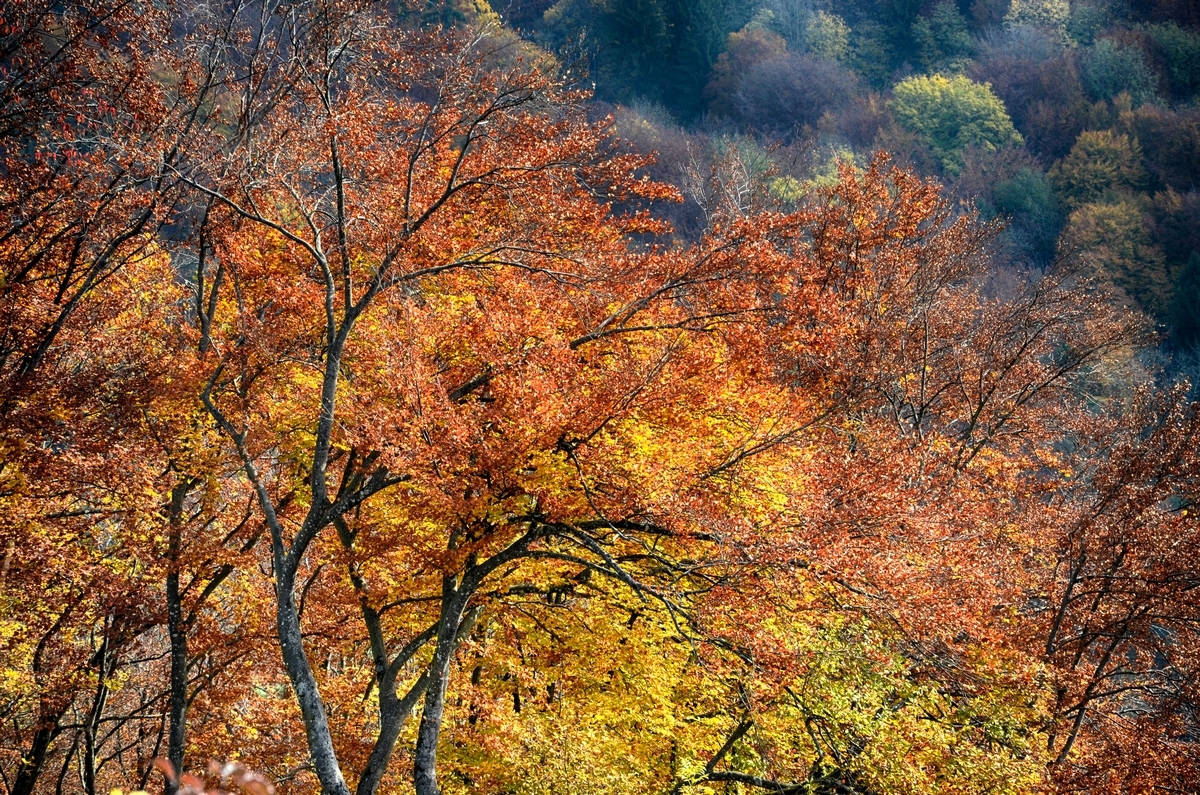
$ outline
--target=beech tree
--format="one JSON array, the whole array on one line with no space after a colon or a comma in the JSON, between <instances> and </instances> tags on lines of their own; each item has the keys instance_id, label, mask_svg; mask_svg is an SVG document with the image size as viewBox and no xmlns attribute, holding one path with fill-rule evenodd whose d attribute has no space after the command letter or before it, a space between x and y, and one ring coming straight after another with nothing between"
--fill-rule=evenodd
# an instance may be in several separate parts
<instances>
[{"instance_id":1,"label":"beech tree","mask_svg":"<svg viewBox=\"0 0 1200 795\"><path fill-rule=\"evenodd\" d=\"M935 186L878 158L795 195L782 213L734 150L702 188L707 227L693 246L672 241L646 207L679 195L639 175L648 161L623 153L550 58L490 30L431 30L378 4L349 0L286 3L243 0L222 6L90 8L78 52L44 45L74 24L75 8L19 6L2 88L13 124L4 141L4 377L0 690L5 782L20 793L157 786L199 793L201 761L243 759L294 792L494 791L701 792L725 784L777 793L1032 792L1052 787L1130 791L1157 780L1188 789L1195 700L1193 575L1196 412L1182 391L1114 400L1105 376L1145 334L1101 286L1060 267L997 299L983 288L996 227L955 211ZM238 774L255 795L267 785Z\"/></svg>"},{"instance_id":2,"label":"beech tree","mask_svg":"<svg viewBox=\"0 0 1200 795\"><path fill-rule=\"evenodd\" d=\"M978 84L963 76L947 77L934 75L908 78L896 85L891 106L901 124L920 135L927 141L948 171L955 174L960 169L962 152L967 146L977 146L989 150L1022 143L1022 138L1014 127L1003 104L987 85Z\"/></svg>"}]
</instances>

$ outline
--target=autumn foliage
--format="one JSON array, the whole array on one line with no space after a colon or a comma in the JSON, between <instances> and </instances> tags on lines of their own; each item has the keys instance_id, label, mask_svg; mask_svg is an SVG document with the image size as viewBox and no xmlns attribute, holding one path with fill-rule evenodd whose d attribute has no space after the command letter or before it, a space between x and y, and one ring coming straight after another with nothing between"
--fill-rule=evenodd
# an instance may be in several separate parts
<instances>
[{"instance_id":1,"label":"autumn foliage","mask_svg":"<svg viewBox=\"0 0 1200 795\"><path fill-rule=\"evenodd\" d=\"M1184 388L1121 387L1147 331L1101 288L1063 267L1030 277L1002 300L987 291L990 244L1000 229L954 209L935 186L879 157L785 203L713 188L701 239L685 245L649 210L678 193L643 176L647 161L623 148L556 62L493 30L425 29L385 5L345 0L172 5L18 0L0 17L0 545L0 771L11 795L129 789L435 793L984 793L1189 791L1197 787L1199 414Z\"/></svg>"}]
</instances>

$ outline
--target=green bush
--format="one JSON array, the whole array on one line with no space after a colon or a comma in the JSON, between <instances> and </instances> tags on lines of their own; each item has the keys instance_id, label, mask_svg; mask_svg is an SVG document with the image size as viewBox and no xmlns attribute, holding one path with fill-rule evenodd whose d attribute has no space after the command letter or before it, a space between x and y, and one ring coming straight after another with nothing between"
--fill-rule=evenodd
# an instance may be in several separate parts
<instances>
[{"instance_id":1,"label":"green bush","mask_svg":"<svg viewBox=\"0 0 1200 795\"><path fill-rule=\"evenodd\" d=\"M946 77L941 75L908 78L896 85L891 106L898 121L926 141L947 171L956 174L962 167L962 152L969 146L977 146L988 151L1011 145L1020 145L1022 141L1001 101L992 91L989 85L976 83L963 76Z\"/></svg>"}]
</instances>

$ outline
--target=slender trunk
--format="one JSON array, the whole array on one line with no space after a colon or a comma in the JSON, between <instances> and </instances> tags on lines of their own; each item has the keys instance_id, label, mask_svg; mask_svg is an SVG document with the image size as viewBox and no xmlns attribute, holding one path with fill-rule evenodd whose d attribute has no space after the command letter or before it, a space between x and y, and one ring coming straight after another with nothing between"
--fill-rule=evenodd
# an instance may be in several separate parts
<instances>
[{"instance_id":1,"label":"slender trunk","mask_svg":"<svg viewBox=\"0 0 1200 795\"><path fill-rule=\"evenodd\" d=\"M11 795L32 795L35 785L44 765L49 746L60 731L59 722L66 708L52 708L44 702L39 712L38 726L28 752L21 757Z\"/></svg>"},{"instance_id":2,"label":"slender trunk","mask_svg":"<svg viewBox=\"0 0 1200 795\"><path fill-rule=\"evenodd\" d=\"M180 480L173 490L167 509L170 531L168 546L168 559L170 567L166 577L167 619L170 648L170 676L168 702L168 759L173 769L173 776L167 777L164 787L164 795L175 795L178 788L178 779L183 774L186 731L187 692L187 628L183 614L182 597L179 585L182 549L183 504L192 485L186 478Z\"/></svg>"},{"instance_id":3,"label":"slender trunk","mask_svg":"<svg viewBox=\"0 0 1200 795\"><path fill-rule=\"evenodd\" d=\"M168 747L167 758L174 770L174 778L168 778L165 784L165 795L174 795L178 789L177 780L184 770L186 730L187 694L187 631L184 622L179 585L179 573L177 567L173 567L166 579L168 610L168 630L170 642L170 683L168 711Z\"/></svg>"},{"instance_id":4,"label":"slender trunk","mask_svg":"<svg viewBox=\"0 0 1200 795\"><path fill-rule=\"evenodd\" d=\"M418 732L414 768L414 784L417 795L440 795L436 773L437 746L445 707L445 700L451 663L458 644L459 627L470 593L459 590L453 577L444 578L441 618L434 656L429 669L429 679Z\"/></svg>"},{"instance_id":5,"label":"slender trunk","mask_svg":"<svg viewBox=\"0 0 1200 795\"><path fill-rule=\"evenodd\" d=\"M429 681L429 675L426 671L410 689L403 699L396 699L394 692L385 700L381 694L380 723L380 732L370 757L363 771L356 789L356 795L376 795L394 751L394 748L407 717L417 702L426 692Z\"/></svg>"},{"instance_id":6,"label":"slender trunk","mask_svg":"<svg viewBox=\"0 0 1200 795\"><path fill-rule=\"evenodd\" d=\"M348 568L348 573L359 599L362 616L368 635L378 691L380 728L372 751L358 781L355 795L376 795L394 751L401 730L416 703L425 693L429 678L428 670L424 671L402 699L397 697L396 684L400 671L423 646L436 635L439 624L435 625L413 639L389 661L380 614L371 605L367 585L358 564L352 560ZM340 516L332 520L340 540L347 552L353 556L355 547L355 534ZM350 480L355 453L352 449L343 477L343 488Z\"/></svg>"},{"instance_id":7,"label":"slender trunk","mask_svg":"<svg viewBox=\"0 0 1200 795\"><path fill-rule=\"evenodd\" d=\"M91 712L84 728L83 737L84 743L82 773L84 789L87 795L96 795L97 755L96 739L100 728L109 692L108 679L110 672L110 658L117 656L112 652L108 633L112 630L110 618L105 629L106 636L102 642L98 653L97 684Z\"/></svg>"},{"instance_id":8,"label":"slender trunk","mask_svg":"<svg viewBox=\"0 0 1200 795\"><path fill-rule=\"evenodd\" d=\"M70 603L40 640L34 652L32 668L42 694L34 737L29 752L21 757L11 795L31 795L43 767L50 744L61 731L60 721L76 694L53 693L45 684L42 678L47 647L52 637L59 633L63 625L82 599L82 595ZM77 733L68 758L72 754L79 738Z\"/></svg>"},{"instance_id":9,"label":"slender trunk","mask_svg":"<svg viewBox=\"0 0 1200 795\"><path fill-rule=\"evenodd\" d=\"M56 782L55 791L55 795L63 795L65 782L77 750L80 738L79 732L74 732L71 743L63 757L63 761Z\"/></svg>"},{"instance_id":10,"label":"slender trunk","mask_svg":"<svg viewBox=\"0 0 1200 795\"><path fill-rule=\"evenodd\" d=\"M295 596L293 578L285 574L280 579L277 591L277 630L284 662L304 719L310 755L324 795L351 795L343 777L334 748L324 705L302 644L302 636Z\"/></svg>"}]
</instances>

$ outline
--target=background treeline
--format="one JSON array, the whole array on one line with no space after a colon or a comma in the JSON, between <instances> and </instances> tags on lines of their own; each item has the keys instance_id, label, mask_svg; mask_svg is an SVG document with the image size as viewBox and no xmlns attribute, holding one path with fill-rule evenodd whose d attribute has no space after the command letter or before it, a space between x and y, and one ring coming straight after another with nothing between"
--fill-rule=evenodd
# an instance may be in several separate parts
<instances>
[{"instance_id":1,"label":"background treeline","mask_svg":"<svg viewBox=\"0 0 1200 795\"><path fill-rule=\"evenodd\" d=\"M640 149L658 151L652 176L681 185L689 201L667 213L682 235L692 238L703 226L703 174L733 154L764 200L795 201L808 186L834 176L838 160L861 164L875 150L886 150L900 163L944 180L963 203L975 202L986 216L1008 219L1004 260L1015 269L1041 269L1065 255L1082 256L1093 273L1119 288L1130 306L1152 315L1175 351L1193 349L1200 339L1200 199L1200 7L1184 0L775 0L758 3L735 0L496 0L494 11L529 40L582 66L600 104L617 113L619 134ZM459 3L439 12L446 22L487 12L478 4Z\"/></svg>"}]
</instances>

